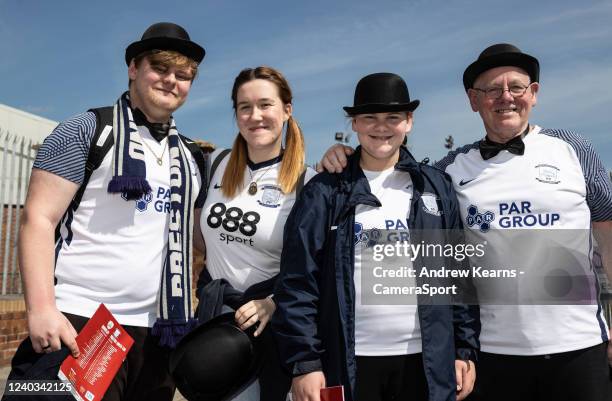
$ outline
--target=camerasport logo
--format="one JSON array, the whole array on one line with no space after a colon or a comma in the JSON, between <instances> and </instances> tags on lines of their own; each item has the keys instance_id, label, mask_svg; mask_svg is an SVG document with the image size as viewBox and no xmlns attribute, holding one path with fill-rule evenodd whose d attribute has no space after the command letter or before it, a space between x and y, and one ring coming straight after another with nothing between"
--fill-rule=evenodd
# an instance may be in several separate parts
<instances>
[{"instance_id":1,"label":"camerasport logo","mask_svg":"<svg viewBox=\"0 0 612 401\"><path fill-rule=\"evenodd\" d=\"M226 233L220 233L219 240L228 244L233 242L235 243L253 246L253 239L251 238L257 231L257 226L261 218L258 212L252 211L245 212L238 207L232 207L228 208L224 203L218 202L211 207L207 222L208 226L214 229L222 228ZM241 233L244 237L237 235Z\"/></svg>"}]
</instances>

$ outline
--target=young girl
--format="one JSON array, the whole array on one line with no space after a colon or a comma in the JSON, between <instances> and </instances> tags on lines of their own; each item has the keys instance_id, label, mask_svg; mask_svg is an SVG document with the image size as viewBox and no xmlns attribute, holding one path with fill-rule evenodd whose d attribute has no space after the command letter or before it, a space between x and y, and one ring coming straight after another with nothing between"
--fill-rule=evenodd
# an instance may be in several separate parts
<instances>
[{"instance_id":1,"label":"young girl","mask_svg":"<svg viewBox=\"0 0 612 401\"><path fill-rule=\"evenodd\" d=\"M296 189L316 173L310 169L304 171L304 143L302 133L292 114L292 93L287 81L279 71L268 66L242 70L235 80L232 92L233 109L239 130L230 153L218 150L211 155L212 165L218 165L211 177L208 195L201 214L200 224L206 247L206 269L200 281L204 284L223 279L236 290L244 293L244 304L234 305L236 322L243 331L255 325L255 336L262 336L266 354L258 386L257 382L236 398L242 400L284 401L289 390L290 378L283 373L273 342L266 327L275 309L272 293L276 277L280 269L280 257L283 244L283 227L296 198ZM216 306L201 300L200 308L213 308ZM283 127L287 129L283 148Z\"/></svg>"},{"instance_id":2,"label":"young girl","mask_svg":"<svg viewBox=\"0 0 612 401\"><path fill-rule=\"evenodd\" d=\"M346 401L408 400L447 400L462 399L471 391L475 378L474 358L477 347L478 318L477 309L448 305L373 304L363 301L372 296L370 287L362 286L362 277L372 273L364 252L391 228L414 233L419 230L451 229L460 227L457 203L450 180L442 172L417 162L402 144L413 123L413 112L419 104L419 100L410 100L408 89L403 79L395 74L379 73L362 78L356 88L353 107L344 108L352 120L352 128L357 133L360 145L349 159L347 168L340 174L321 173L305 187L288 220L285 241L275 296L277 309L273 322L281 357L289 366L294 376L292 386L293 401L319 401L319 390L324 386L344 385Z\"/></svg>"}]
</instances>

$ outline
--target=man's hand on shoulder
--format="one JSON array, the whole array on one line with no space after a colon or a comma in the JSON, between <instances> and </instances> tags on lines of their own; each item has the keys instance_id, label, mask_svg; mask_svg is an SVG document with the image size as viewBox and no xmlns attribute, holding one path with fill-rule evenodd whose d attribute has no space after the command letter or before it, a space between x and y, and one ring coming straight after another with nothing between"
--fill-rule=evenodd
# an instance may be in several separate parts
<instances>
[{"instance_id":1,"label":"man's hand on shoulder","mask_svg":"<svg viewBox=\"0 0 612 401\"><path fill-rule=\"evenodd\" d=\"M348 156L354 153L354 149L348 146L340 144L335 144L327 150L320 162L317 166L317 172L322 172L325 170L330 173L340 173L347 165L347 156Z\"/></svg>"}]
</instances>

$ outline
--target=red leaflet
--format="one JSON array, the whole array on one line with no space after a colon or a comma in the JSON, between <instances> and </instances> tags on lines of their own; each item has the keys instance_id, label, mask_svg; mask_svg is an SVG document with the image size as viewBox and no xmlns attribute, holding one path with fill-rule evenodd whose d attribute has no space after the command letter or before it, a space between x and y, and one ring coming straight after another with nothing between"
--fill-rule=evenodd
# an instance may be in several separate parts
<instances>
[{"instance_id":1,"label":"red leaflet","mask_svg":"<svg viewBox=\"0 0 612 401\"><path fill-rule=\"evenodd\" d=\"M321 401L345 401L344 394L344 386L334 386L332 387L322 388L320 391L320 397Z\"/></svg>"},{"instance_id":2,"label":"red leaflet","mask_svg":"<svg viewBox=\"0 0 612 401\"><path fill-rule=\"evenodd\" d=\"M105 306L101 304L97 310L78 335L76 339L80 352L79 358L75 359L70 354L61 365L58 377L62 380L66 380L72 383L72 393L78 401L96 401L102 398L125 358L134 341L119 324Z\"/></svg>"}]
</instances>

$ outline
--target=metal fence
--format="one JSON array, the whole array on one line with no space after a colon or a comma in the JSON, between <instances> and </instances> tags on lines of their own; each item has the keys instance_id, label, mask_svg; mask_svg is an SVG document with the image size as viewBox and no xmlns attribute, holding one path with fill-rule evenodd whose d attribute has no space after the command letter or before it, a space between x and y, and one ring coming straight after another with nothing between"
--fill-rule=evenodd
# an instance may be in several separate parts
<instances>
[{"instance_id":1,"label":"metal fence","mask_svg":"<svg viewBox=\"0 0 612 401\"><path fill-rule=\"evenodd\" d=\"M0 204L1 208L0 219L0 261L1 295L22 294L17 258L17 244L21 214L27 191L30 173L36 152L32 141L5 131L0 131Z\"/></svg>"}]
</instances>

